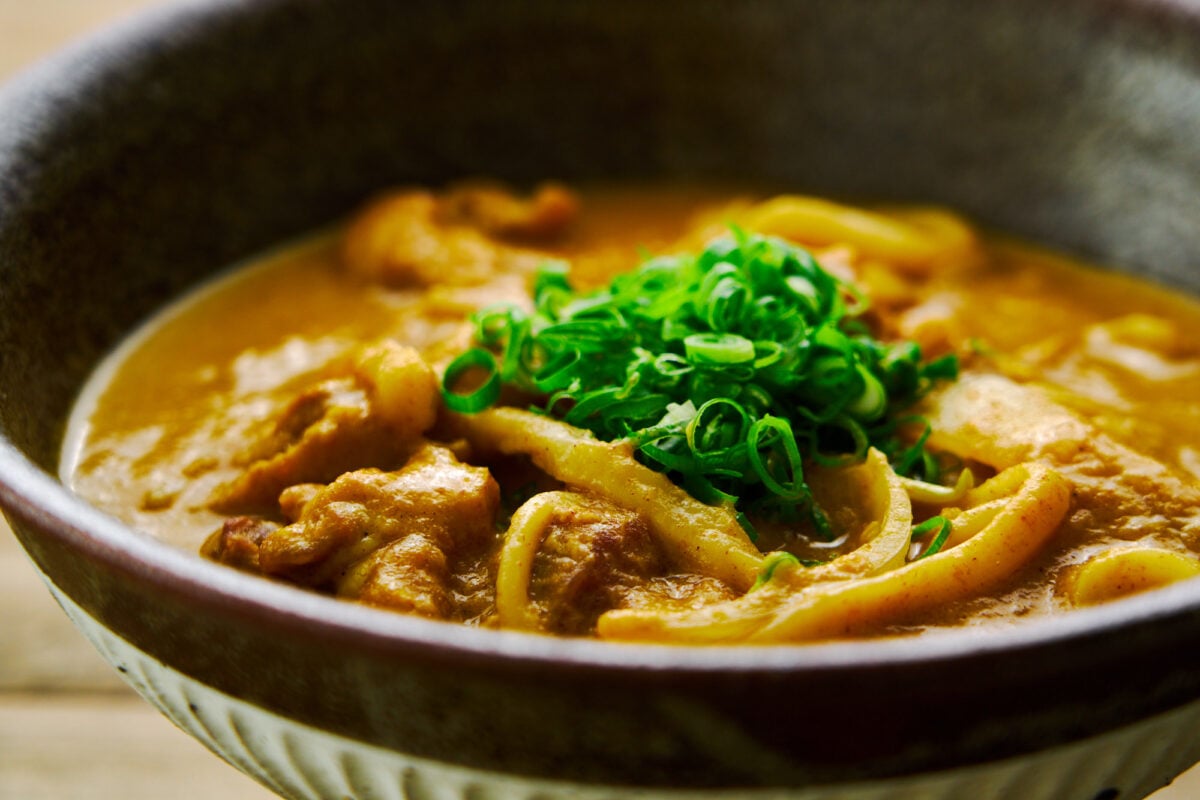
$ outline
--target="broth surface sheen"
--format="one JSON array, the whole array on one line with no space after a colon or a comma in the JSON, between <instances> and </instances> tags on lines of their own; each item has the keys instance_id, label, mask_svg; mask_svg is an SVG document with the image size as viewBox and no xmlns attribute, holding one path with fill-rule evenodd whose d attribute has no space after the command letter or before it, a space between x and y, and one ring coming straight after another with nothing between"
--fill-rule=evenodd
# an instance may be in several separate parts
<instances>
[{"instance_id":1,"label":"broth surface sheen","mask_svg":"<svg viewBox=\"0 0 1200 800\"><path fill-rule=\"evenodd\" d=\"M383 196L344 226L236 268L160 313L102 365L78 402L64 445L61 477L76 493L145 534L251 572L358 601L454 622L607 638L687 643L798 642L850 636L907 635L949 626L995 625L1106 601L1200 575L1200 304L1160 288L976 229L941 208L856 208L811 198L693 187L542 188L527 198L489 184L468 184L441 192L402 190ZM448 367L475 345L470 315L505 303L532 314L530 291L548 263L561 265L577 299L659 255L709 253L733 226L741 248L709 270L734 274L760 233L812 254L846 306L845 336L918 345L925 365L940 357L958 359L958 379L923 380L910 409L892 409L896 441L926 454L934 475L873 449L838 467L805 451L802 480L782 463L771 432L761 442L766 481L812 490L800 512L699 501L646 465L627 442L602 440L547 415L520 411L548 395L506 383L497 409L454 414L439 387ZM456 396L479 387L480 369L465 369ZM843 443L825 420L817 450ZM881 428L879 412L863 411L863 428Z\"/></svg>"}]
</instances>

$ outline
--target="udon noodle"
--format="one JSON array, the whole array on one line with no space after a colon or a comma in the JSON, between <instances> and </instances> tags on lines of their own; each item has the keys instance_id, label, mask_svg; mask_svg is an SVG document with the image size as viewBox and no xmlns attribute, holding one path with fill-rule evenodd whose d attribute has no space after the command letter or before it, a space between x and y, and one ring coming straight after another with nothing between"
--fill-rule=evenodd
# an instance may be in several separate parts
<instances>
[{"instance_id":1,"label":"udon noodle","mask_svg":"<svg viewBox=\"0 0 1200 800\"><path fill-rule=\"evenodd\" d=\"M340 229L262 259L165 312L110 358L80 402L64 452L63 476L86 498L144 531L237 569L370 605L465 624L607 639L680 643L786 643L1000 624L1113 600L1200 574L1200 347L1200 311L1192 301L980 231L943 208L863 208L796 194L763 198L715 189L597 189L579 193L551 184L523 197L486 183L442 190L400 189L375 200Z\"/></svg>"}]
</instances>

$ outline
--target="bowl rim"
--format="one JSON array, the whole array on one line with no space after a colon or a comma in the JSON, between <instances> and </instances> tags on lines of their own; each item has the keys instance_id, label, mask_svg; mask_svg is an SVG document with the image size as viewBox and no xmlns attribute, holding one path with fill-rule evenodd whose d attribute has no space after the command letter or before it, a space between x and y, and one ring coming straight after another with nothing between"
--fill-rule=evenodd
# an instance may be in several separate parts
<instances>
[{"instance_id":1,"label":"bowl rim","mask_svg":"<svg viewBox=\"0 0 1200 800\"><path fill-rule=\"evenodd\" d=\"M410 656L415 650L444 657L483 657L507 665L533 665L627 671L666 670L690 674L824 671L949 662L1002 652L1014 653L1115 635L1154 621L1179 620L1200 615L1200 580L1184 582L1103 605L1004 625L950 629L919 635L775 645L718 645L686 646L602 641L487 629L425 619L351 603L230 569L142 534L93 507L31 461L5 436L0 435L0 506L11 519L37 527L76 552L159 593L180 598L200 608L248 617L304 639L343 642L385 656ZM199 23L233 19L254 9L289 5L289 0L268 0L250 5L239 0L180 0L139 11L21 70L0 89L0 170L20 161L25 141L21 118L60 117L63 98L72 99L115 69L113 53L136 53L151 42L168 42L199 30ZM1058 0L1057 6L1120 16L1153 32L1183 31L1200 43L1200 5L1186 0ZM1040 0L1019 0L1044 10ZM1199 47L1190 58L1200 64Z\"/></svg>"},{"instance_id":2,"label":"bowl rim","mask_svg":"<svg viewBox=\"0 0 1200 800\"><path fill-rule=\"evenodd\" d=\"M762 673L859 669L926 664L1053 647L1096 637L1109 637L1150 622L1195 615L1200 609L1200 581L1188 581L1097 606L1005 624L939 630L919 635L762 645L728 644L690 646L621 642L482 628L407 615L350 602L228 568L141 533L86 503L29 461L6 440L0 443L0 505L12 516L49 531L72 550L163 595L179 597L199 609L250 616L288 634L329 642L345 642L385 656L410 656L415 647L427 656L496 658L510 665L548 665L637 671L666 669L694 675L717 672Z\"/></svg>"}]
</instances>

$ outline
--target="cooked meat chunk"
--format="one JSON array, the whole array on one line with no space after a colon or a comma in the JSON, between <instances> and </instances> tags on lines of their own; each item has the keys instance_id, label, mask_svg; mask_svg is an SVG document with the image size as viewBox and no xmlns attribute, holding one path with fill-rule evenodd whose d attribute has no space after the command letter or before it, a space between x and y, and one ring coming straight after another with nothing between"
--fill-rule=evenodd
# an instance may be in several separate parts
<instances>
[{"instance_id":1,"label":"cooked meat chunk","mask_svg":"<svg viewBox=\"0 0 1200 800\"><path fill-rule=\"evenodd\" d=\"M545 189L529 201L521 201L499 190L466 190L443 199L425 190L408 190L389 194L376 201L349 226L343 243L342 260L348 271L366 280L394 287L429 287L435 285L470 286L480 284L501 273L532 272L548 254L502 242L497 237L543 238L559 231L574 215L574 204L562 190Z\"/></svg>"},{"instance_id":2,"label":"cooked meat chunk","mask_svg":"<svg viewBox=\"0 0 1200 800\"><path fill-rule=\"evenodd\" d=\"M284 488L298 483L330 481L340 474L357 467L386 465L397 458L402 442L388 435L381 420L373 415L368 393L351 379L338 379L324 382L301 394L285 407L272 425L235 460L247 469L240 477L215 489L210 505L213 509L222 512L264 509L273 506Z\"/></svg>"},{"instance_id":3,"label":"cooked meat chunk","mask_svg":"<svg viewBox=\"0 0 1200 800\"><path fill-rule=\"evenodd\" d=\"M580 635L594 632L597 618L605 611L620 606L626 593L667 569L666 561L643 516L599 499L586 499L581 502L561 506L547 523L530 578L530 599L542 619L543 628L549 632Z\"/></svg>"},{"instance_id":4,"label":"cooked meat chunk","mask_svg":"<svg viewBox=\"0 0 1200 800\"><path fill-rule=\"evenodd\" d=\"M387 342L365 349L355 365L353 376L326 380L293 399L266 428L264 434L235 459L246 471L235 480L217 487L209 503L213 509L224 513L272 508L284 489L297 484L329 482L344 472L363 467L387 468L401 461L436 418L438 384L432 371L412 348Z\"/></svg>"},{"instance_id":5,"label":"cooked meat chunk","mask_svg":"<svg viewBox=\"0 0 1200 800\"><path fill-rule=\"evenodd\" d=\"M1120 443L1033 386L1022 385L997 375L966 376L935 395L930 401L928 415L933 431L929 443L1000 469L1030 460L1049 464L1072 482L1074 491L1072 523L1078 529L1104 531L1110 535L1134 540L1155 532L1181 537L1189 543L1200 542L1200 487L1163 464Z\"/></svg>"},{"instance_id":6,"label":"cooked meat chunk","mask_svg":"<svg viewBox=\"0 0 1200 800\"><path fill-rule=\"evenodd\" d=\"M355 373L361 383L369 388L373 410L398 438L407 442L414 441L434 425L439 407L439 382L432 369L415 349L387 340L365 349L356 361Z\"/></svg>"},{"instance_id":7,"label":"cooked meat chunk","mask_svg":"<svg viewBox=\"0 0 1200 800\"><path fill-rule=\"evenodd\" d=\"M345 576L338 582L337 591L339 595L356 599L364 603L432 618L446 619L452 616L454 610L449 587L451 572L446 554L433 537L419 532L414 532L375 551L350 567Z\"/></svg>"},{"instance_id":8,"label":"cooked meat chunk","mask_svg":"<svg viewBox=\"0 0 1200 800\"><path fill-rule=\"evenodd\" d=\"M229 518L223 523L222 527L206 540L201 548L201 553L206 557L224 564L248 571L260 572L259 553L262 542L279 528L278 524L260 517L246 516Z\"/></svg>"},{"instance_id":9,"label":"cooked meat chunk","mask_svg":"<svg viewBox=\"0 0 1200 800\"><path fill-rule=\"evenodd\" d=\"M440 217L445 221L472 225L492 237L547 241L561 236L578 214L579 204L574 194L561 185L550 183L542 184L527 198L519 198L497 184L475 183L454 188L445 195L439 205Z\"/></svg>"},{"instance_id":10,"label":"cooked meat chunk","mask_svg":"<svg viewBox=\"0 0 1200 800\"><path fill-rule=\"evenodd\" d=\"M270 534L261 544L259 561L262 572L329 589L340 584L341 593L354 596L357 588L368 602L404 607L410 602L404 589L394 602L383 599L396 576L412 568L421 550L416 544L390 552L378 552L417 534L449 558L489 540L494 534L494 517L499 505L499 488L486 469L461 464L449 449L426 444L399 470L391 473L369 468L347 473L317 492L303 506L298 521ZM422 573L445 580L445 572L433 568ZM425 555L423 562L427 567L434 563Z\"/></svg>"},{"instance_id":11,"label":"cooked meat chunk","mask_svg":"<svg viewBox=\"0 0 1200 800\"><path fill-rule=\"evenodd\" d=\"M738 596L728 585L714 578L695 574L675 574L652 579L641 585L631 587L621 600L620 608L669 612L695 610L717 603L732 600Z\"/></svg>"},{"instance_id":12,"label":"cooked meat chunk","mask_svg":"<svg viewBox=\"0 0 1200 800\"><path fill-rule=\"evenodd\" d=\"M317 483L304 483L291 486L281 492L278 500L280 512L288 522L295 522L299 520L305 506L319 494L325 485Z\"/></svg>"}]
</instances>

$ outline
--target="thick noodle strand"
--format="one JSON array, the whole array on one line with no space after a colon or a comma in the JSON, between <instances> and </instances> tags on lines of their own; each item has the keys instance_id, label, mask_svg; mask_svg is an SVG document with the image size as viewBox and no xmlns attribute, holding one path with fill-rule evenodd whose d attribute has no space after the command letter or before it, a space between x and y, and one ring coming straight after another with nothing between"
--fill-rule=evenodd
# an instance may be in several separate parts
<instances>
[{"instance_id":1,"label":"thick noodle strand","mask_svg":"<svg viewBox=\"0 0 1200 800\"><path fill-rule=\"evenodd\" d=\"M870 515L874 520L862 536L865 542L854 550L827 563L813 567L779 568L765 584L737 599L693 610L666 613L640 609L616 610L605 613L598 621L598 633L602 638L689 643L707 643L745 639L769 622L789 599L811 587L848 582L893 570L903 563L909 546L912 521L912 507L904 488L882 453L872 449L863 464L845 469L839 479L847 481L862 481L866 484Z\"/></svg>"},{"instance_id":2,"label":"thick noodle strand","mask_svg":"<svg viewBox=\"0 0 1200 800\"><path fill-rule=\"evenodd\" d=\"M872 632L882 626L950 602L987 592L1027 562L1059 526L1070 504L1070 484L1055 471L1034 462L1010 468L979 488L1009 494L1010 500L979 533L955 547L873 576L811 583L797 590L788 578L805 575L802 567L793 568L745 597L690 613L656 614L621 611L608 612L599 619L598 631L601 637L681 643L745 642L766 644L808 641Z\"/></svg>"},{"instance_id":3,"label":"thick noodle strand","mask_svg":"<svg viewBox=\"0 0 1200 800\"><path fill-rule=\"evenodd\" d=\"M717 578L740 592L754 584L763 559L729 507L702 504L666 477L637 462L628 443L600 441L585 431L547 417L518 409L503 407L456 417L456 426L475 448L528 456L540 468L561 482L644 515L670 559L683 570Z\"/></svg>"},{"instance_id":4,"label":"thick noodle strand","mask_svg":"<svg viewBox=\"0 0 1200 800\"><path fill-rule=\"evenodd\" d=\"M537 631L540 623L530 604L529 585L534 561L548 525L556 513L579 505L578 496L568 492L553 491L540 493L526 501L513 515L499 554L496 583L496 610L502 627Z\"/></svg>"},{"instance_id":5,"label":"thick noodle strand","mask_svg":"<svg viewBox=\"0 0 1200 800\"><path fill-rule=\"evenodd\" d=\"M882 259L905 271L924 271L934 264L949 258L960 258L974 243L968 226L950 214L927 209L919 213L910 213L906 219L808 196L782 195L751 207L739 222L747 230L777 236L811 246L849 244L866 257Z\"/></svg>"},{"instance_id":6,"label":"thick noodle strand","mask_svg":"<svg viewBox=\"0 0 1200 800\"><path fill-rule=\"evenodd\" d=\"M866 632L893 621L961 599L982 594L1002 582L1030 559L1059 526L1070 504L1071 484L1056 472L1040 464L1032 463L1016 466L992 479L1004 484L1016 484L1010 503L980 532L958 546L908 564L892 572L872 578L833 586L823 586L795 598L767 625L753 633L750 641L765 642L811 640Z\"/></svg>"}]
</instances>

